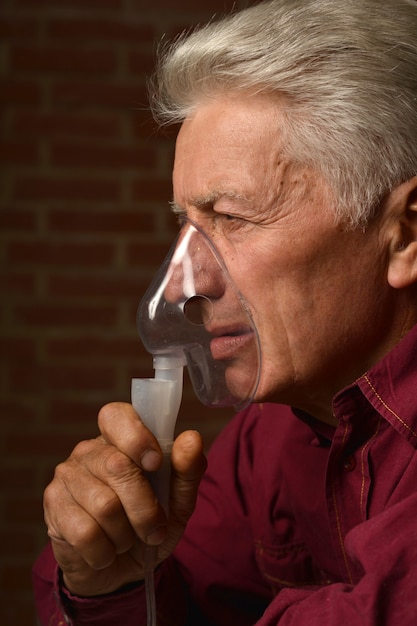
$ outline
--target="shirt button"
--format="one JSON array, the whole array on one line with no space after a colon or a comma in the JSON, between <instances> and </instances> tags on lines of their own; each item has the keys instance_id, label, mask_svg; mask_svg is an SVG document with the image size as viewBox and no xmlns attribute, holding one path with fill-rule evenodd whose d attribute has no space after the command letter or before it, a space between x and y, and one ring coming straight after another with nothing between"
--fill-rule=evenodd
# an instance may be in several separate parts
<instances>
[{"instance_id":1,"label":"shirt button","mask_svg":"<svg viewBox=\"0 0 417 626\"><path fill-rule=\"evenodd\" d=\"M350 455L345 458L343 462L343 466L344 470L348 472L353 471L356 467L356 461L353 455Z\"/></svg>"}]
</instances>

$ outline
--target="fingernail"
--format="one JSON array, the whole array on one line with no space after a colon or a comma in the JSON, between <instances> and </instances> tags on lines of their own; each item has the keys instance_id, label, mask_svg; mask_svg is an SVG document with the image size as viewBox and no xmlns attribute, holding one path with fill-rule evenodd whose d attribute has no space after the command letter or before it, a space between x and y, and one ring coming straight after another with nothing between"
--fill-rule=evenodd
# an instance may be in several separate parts
<instances>
[{"instance_id":1,"label":"fingernail","mask_svg":"<svg viewBox=\"0 0 417 626\"><path fill-rule=\"evenodd\" d=\"M141 460L141 464L142 468L146 471L154 471L158 469L160 465L160 455L154 450L148 450L143 453Z\"/></svg>"},{"instance_id":2,"label":"fingernail","mask_svg":"<svg viewBox=\"0 0 417 626\"><path fill-rule=\"evenodd\" d=\"M149 545L159 545L166 539L167 533L167 528L165 524L151 531L146 537L146 543Z\"/></svg>"}]
</instances>

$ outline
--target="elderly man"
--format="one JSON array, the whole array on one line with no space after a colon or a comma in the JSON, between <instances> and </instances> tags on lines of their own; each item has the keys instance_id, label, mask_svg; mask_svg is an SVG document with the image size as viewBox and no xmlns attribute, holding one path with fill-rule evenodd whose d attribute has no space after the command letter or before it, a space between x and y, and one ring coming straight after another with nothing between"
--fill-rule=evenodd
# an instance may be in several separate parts
<instances>
[{"instance_id":1,"label":"elderly man","mask_svg":"<svg viewBox=\"0 0 417 626\"><path fill-rule=\"evenodd\" d=\"M51 543L35 566L35 587L41 624L133 625L146 623L143 553L145 544L157 546L156 595L159 624L291 626L372 626L412 626L417 618L417 6L415 0L270 0L214 23L176 42L161 58L151 100L158 120L182 123L177 142L173 177L175 210L202 229L218 251L246 302L258 333L261 352L260 377L253 403L228 424L210 451L207 472L199 436L191 431L178 436L173 448L170 519L158 505L144 472L158 469L162 459L158 444L129 404L112 404L99 413L100 438L80 444L59 468L45 495L45 512ZM230 366L235 373L247 366L240 351L247 338L243 330L222 339L236 347Z\"/></svg>"}]
</instances>

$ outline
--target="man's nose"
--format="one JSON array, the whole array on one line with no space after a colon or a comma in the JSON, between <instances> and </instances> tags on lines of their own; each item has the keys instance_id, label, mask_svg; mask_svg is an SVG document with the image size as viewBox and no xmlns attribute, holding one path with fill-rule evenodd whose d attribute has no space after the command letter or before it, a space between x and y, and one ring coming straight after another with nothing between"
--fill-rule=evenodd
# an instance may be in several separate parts
<instances>
[{"instance_id":1,"label":"man's nose","mask_svg":"<svg viewBox=\"0 0 417 626\"><path fill-rule=\"evenodd\" d=\"M221 266L201 233L195 230L188 232L184 232L180 237L168 268L168 274L165 289L165 297L168 302L175 303L185 302L197 295L210 299L217 299L223 295L225 288L225 282Z\"/></svg>"}]
</instances>

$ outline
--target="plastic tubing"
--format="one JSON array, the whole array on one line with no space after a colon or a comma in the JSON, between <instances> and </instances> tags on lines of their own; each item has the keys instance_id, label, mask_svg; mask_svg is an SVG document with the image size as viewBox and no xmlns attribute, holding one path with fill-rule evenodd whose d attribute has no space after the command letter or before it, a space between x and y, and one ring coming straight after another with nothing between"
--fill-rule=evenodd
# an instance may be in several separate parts
<instances>
[{"instance_id":1,"label":"plastic tubing","mask_svg":"<svg viewBox=\"0 0 417 626\"><path fill-rule=\"evenodd\" d=\"M156 472L149 473L148 477L157 498L168 518L169 508L171 461L170 460L176 422L182 398L183 380L183 368L185 364L185 359L182 355L173 355L154 356L155 377L146 379L133 379L131 393L133 406L143 422L156 437L163 453L163 462L161 468ZM144 555L146 600L147 610L147 626L157 626L157 619L154 580L154 570L157 558L157 547L145 545Z\"/></svg>"}]
</instances>

